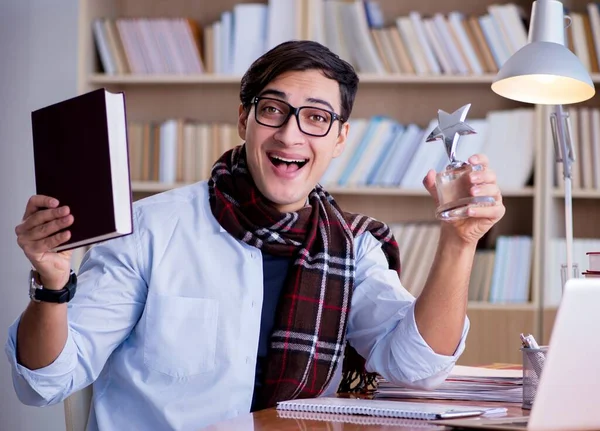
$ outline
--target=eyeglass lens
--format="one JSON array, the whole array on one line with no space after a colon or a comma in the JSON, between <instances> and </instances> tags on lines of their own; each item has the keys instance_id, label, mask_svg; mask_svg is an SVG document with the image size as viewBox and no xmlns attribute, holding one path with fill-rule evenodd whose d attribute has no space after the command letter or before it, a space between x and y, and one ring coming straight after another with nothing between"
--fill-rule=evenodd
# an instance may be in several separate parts
<instances>
[{"instance_id":1,"label":"eyeglass lens","mask_svg":"<svg viewBox=\"0 0 600 431\"><path fill-rule=\"evenodd\" d=\"M330 127L332 115L327 111L313 107L301 107L298 113L299 125L301 132L316 135L325 135ZM290 108L285 102L269 99L259 99L256 108L257 121L265 125L273 127L281 127L289 116Z\"/></svg>"}]
</instances>

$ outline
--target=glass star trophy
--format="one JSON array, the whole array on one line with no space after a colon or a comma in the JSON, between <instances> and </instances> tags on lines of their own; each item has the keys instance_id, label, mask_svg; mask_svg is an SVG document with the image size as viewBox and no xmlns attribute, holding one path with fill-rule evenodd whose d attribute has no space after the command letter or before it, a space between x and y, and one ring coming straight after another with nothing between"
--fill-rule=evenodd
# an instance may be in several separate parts
<instances>
[{"instance_id":1,"label":"glass star trophy","mask_svg":"<svg viewBox=\"0 0 600 431\"><path fill-rule=\"evenodd\" d=\"M487 196L472 196L470 192L472 185L469 174L474 171L481 171L484 167L457 160L455 155L460 137L464 135L475 134L475 130L464 122L468 111L471 105L468 104L449 114L442 110L438 110L438 125L427 138L426 142L435 141L439 139L443 140L448 157L449 163L442 172L438 172L436 176L436 183L439 205L436 211L436 217L441 220L453 220L467 218L469 208L475 207L490 206L495 204L495 198Z\"/></svg>"}]
</instances>

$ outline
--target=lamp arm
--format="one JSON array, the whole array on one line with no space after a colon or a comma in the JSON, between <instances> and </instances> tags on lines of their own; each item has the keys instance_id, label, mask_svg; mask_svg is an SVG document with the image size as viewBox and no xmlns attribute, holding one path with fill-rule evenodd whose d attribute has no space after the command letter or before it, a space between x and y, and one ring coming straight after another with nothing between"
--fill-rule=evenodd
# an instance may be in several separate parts
<instances>
[{"instance_id":1,"label":"lamp arm","mask_svg":"<svg viewBox=\"0 0 600 431\"><path fill-rule=\"evenodd\" d=\"M572 204L572 173L573 163L576 159L575 153L571 137L571 130L569 116L563 109L562 105L555 105L555 111L550 116L556 161L563 163L563 174L565 186L565 229L566 243L567 265L567 273L566 280L573 278L573 227Z\"/></svg>"}]
</instances>

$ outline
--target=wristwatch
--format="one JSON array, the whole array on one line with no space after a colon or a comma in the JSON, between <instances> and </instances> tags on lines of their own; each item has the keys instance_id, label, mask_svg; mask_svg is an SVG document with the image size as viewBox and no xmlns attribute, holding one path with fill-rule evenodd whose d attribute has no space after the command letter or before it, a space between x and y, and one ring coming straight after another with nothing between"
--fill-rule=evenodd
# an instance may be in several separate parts
<instances>
[{"instance_id":1,"label":"wristwatch","mask_svg":"<svg viewBox=\"0 0 600 431\"><path fill-rule=\"evenodd\" d=\"M65 286L60 290L55 290L47 289L40 283L37 271L32 269L30 272L30 284L29 295L32 301L37 302L64 303L68 302L75 296L77 281L77 277L74 271L72 269L70 272L69 278Z\"/></svg>"}]
</instances>

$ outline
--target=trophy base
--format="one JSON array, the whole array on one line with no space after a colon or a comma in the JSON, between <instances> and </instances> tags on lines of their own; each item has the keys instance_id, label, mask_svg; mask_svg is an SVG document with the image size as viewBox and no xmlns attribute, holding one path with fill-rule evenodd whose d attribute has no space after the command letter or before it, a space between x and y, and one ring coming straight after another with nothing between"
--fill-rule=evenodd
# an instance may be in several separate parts
<instances>
[{"instance_id":1,"label":"trophy base","mask_svg":"<svg viewBox=\"0 0 600 431\"><path fill-rule=\"evenodd\" d=\"M484 196L480 197L465 197L452 202L450 202L439 207L436 211L436 218L440 220L449 221L467 218L469 218L468 212L469 208L493 206L496 203L493 197Z\"/></svg>"}]
</instances>

